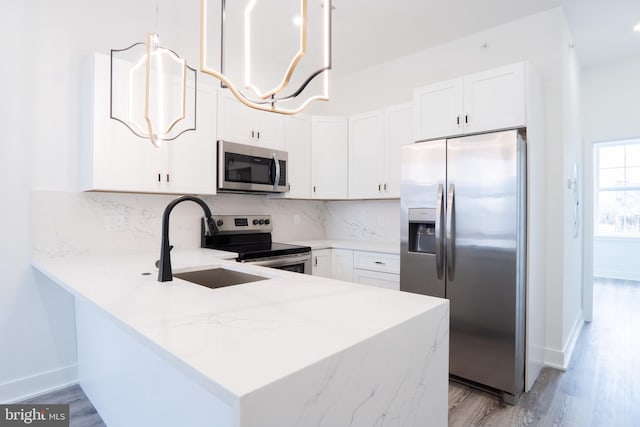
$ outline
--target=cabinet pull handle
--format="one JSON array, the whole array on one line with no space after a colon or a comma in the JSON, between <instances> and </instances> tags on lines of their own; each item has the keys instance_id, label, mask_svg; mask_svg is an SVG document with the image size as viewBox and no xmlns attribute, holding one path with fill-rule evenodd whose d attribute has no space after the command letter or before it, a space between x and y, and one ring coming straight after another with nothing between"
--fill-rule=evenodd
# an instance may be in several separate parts
<instances>
[{"instance_id":1,"label":"cabinet pull handle","mask_svg":"<svg viewBox=\"0 0 640 427\"><path fill-rule=\"evenodd\" d=\"M319 265L318 264L318 260L317 256L313 258L315 258L315 266Z\"/></svg>"},{"instance_id":2,"label":"cabinet pull handle","mask_svg":"<svg viewBox=\"0 0 640 427\"><path fill-rule=\"evenodd\" d=\"M160 184L161 180L161 173L158 173L158 181Z\"/></svg>"},{"instance_id":3,"label":"cabinet pull handle","mask_svg":"<svg viewBox=\"0 0 640 427\"><path fill-rule=\"evenodd\" d=\"M313 186L313 191L315 194L316 190L316 186Z\"/></svg>"},{"instance_id":4,"label":"cabinet pull handle","mask_svg":"<svg viewBox=\"0 0 640 427\"><path fill-rule=\"evenodd\" d=\"M384 191L387 191L387 183L385 183L384 186Z\"/></svg>"},{"instance_id":5,"label":"cabinet pull handle","mask_svg":"<svg viewBox=\"0 0 640 427\"><path fill-rule=\"evenodd\" d=\"M252 130L251 133L251 138L254 139L255 135L255 131Z\"/></svg>"},{"instance_id":6,"label":"cabinet pull handle","mask_svg":"<svg viewBox=\"0 0 640 427\"><path fill-rule=\"evenodd\" d=\"M456 118L456 121L457 127L460 127L460 116L459 114Z\"/></svg>"},{"instance_id":7,"label":"cabinet pull handle","mask_svg":"<svg viewBox=\"0 0 640 427\"><path fill-rule=\"evenodd\" d=\"M257 131L257 139L260 139L260 133L261 132Z\"/></svg>"},{"instance_id":8,"label":"cabinet pull handle","mask_svg":"<svg viewBox=\"0 0 640 427\"><path fill-rule=\"evenodd\" d=\"M375 261L375 264L381 265L385 265L385 263L380 261Z\"/></svg>"},{"instance_id":9,"label":"cabinet pull handle","mask_svg":"<svg viewBox=\"0 0 640 427\"><path fill-rule=\"evenodd\" d=\"M468 128L469 124L469 115L467 114L465 114L465 126L467 126Z\"/></svg>"},{"instance_id":10,"label":"cabinet pull handle","mask_svg":"<svg viewBox=\"0 0 640 427\"><path fill-rule=\"evenodd\" d=\"M379 183L378 188L379 193L381 190L381 186Z\"/></svg>"},{"instance_id":11,"label":"cabinet pull handle","mask_svg":"<svg viewBox=\"0 0 640 427\"><path fill-rule=\"evenodd\" d=\"M167 173L166 176L166 182L169 183L170 181L170 174Z\"/></svg>"}]
</instances>

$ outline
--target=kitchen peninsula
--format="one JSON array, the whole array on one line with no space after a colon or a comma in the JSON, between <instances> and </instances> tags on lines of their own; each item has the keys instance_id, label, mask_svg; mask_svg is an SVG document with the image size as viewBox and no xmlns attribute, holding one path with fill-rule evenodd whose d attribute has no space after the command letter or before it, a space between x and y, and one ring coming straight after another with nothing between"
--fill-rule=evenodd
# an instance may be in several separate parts
<instances>
[{"instance_id":1,"label":"kitchen peninsula","mask_svg":"<svg viewBox=\"0 0 640 427\"><path fill-rule=\"evenodd\" d=\"M74 256L61 259L35 254L32 265L75 296L79 382L107 425L123 425L248 427L327 426L447 426L449 306L446 300L337 281L229 261L233 253L201 249L172 252L174 271L219 267L265 277L265 280L211 290L176 278L170 283L157 283L156 254L117 256Z\"/></svg>"}]
</instances>

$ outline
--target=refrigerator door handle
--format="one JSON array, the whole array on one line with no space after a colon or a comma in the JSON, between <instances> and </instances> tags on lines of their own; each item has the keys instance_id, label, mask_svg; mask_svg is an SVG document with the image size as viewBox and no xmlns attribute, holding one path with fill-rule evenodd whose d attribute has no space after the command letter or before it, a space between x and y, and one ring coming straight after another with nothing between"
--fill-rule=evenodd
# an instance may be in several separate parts
<instances>
[{"instance_id":1,"label":"refrigerator door handle","mask_svg":"<svg viewBox=\"0 0 640 427\"><path fill-rule=\"evenodd\" d=\"M436 265L437 279L439 280L443 278L444 268L444 241L442 233L443 233L444 219L444 211L443 207L444 201L444 188L442 184L438 184L437 191L436 214L435 230L436 248Z\"/></svg>"},{"instance_id":2,"label":"refrigerator door handle","mask_svg":"<svg viewBox=\"0 0 640 427\"><path fill-rule=\"evenodd\" d=\"M448 188L447 201L446 239L446 243L447 251L446 256L448 281L454 281L455 251L455 207L455 184L450 184Z\"/></svg>"}]
</instances>

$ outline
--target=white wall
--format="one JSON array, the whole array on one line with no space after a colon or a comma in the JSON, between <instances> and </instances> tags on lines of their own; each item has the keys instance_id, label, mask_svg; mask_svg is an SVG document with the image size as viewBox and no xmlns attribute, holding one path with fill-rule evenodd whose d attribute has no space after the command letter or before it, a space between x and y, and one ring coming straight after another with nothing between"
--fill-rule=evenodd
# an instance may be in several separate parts
<instances>
[{"instance_id":1,"label":"white wall","mask_svg":"<svg viewBox=\"0 0 640 427\"><path fill-rule=\"evenodd\" d=\"M352 114L412 100L412 89L428 84L528 59L540 75L544 89L546 124L546 249L546 271L540 275L545 279L546 339L546 363L566 368L580 324L582 299L580 290L582 262L581 237L573 238L573 196L565 184L575 161L581 166L579 91L579 66L573 49L568 48L571 38L562 9L557 8L497 27L373 67L332 81L330 102L313 107L315 113L338 114ZM340 207L344 217L362 215L362 209L355 204ZM329 213L336 209L330 206Z\"/></svg>"},{"instance_id":2,"label":"white wall","mask_svg":"<svg viewBox=\"0 0 640 427\"><path fill-rule=\"evenodd\" d=\"M581 69L573 44L572 36L565 21L563 32L563 42L561 46L563 63L563 126L564 172L562 181L553 183L562 187L564 212L563 239L563 279L562 283L563 291L562 299L563 303L562 340L562 366L566 367L584 322L582 310L582 260L583 242L581 229L582 213L582 173L583 169L580 91ZM568 180L573 177L574 164L578 171L577 198L568 186ZM580 203L577 215L578 227L574 229L574 220L576 216L575 205L576 201Z\"/></svg>"},{"instance_id":3,"label":"white wall","mask_svg":"<svg viewBox=\"0 0 640 427\"><path fill-rule=\"evenodd\" d=\"M436 82L525 60L530 60L540 74L547 88L560 88L563 75L559 72L561 64L561 55L559 48L562 38L562 27L564 19L561 9L554 9L541 13L456 40L349 75L333 80L330 87L330 101L315 104L311 111L318 114L349 114L367 111L390 105L412 101L413 88ZM488 49L481 48L482 44L488 44Z\"/></svg>"},{"instance_id":4,"label":"white wall","mask_svg":"<svg viewBox=\"0 0 640 427\"><path fill-rule=\"evenodd\" d=\"M605 141L620 140L640 137L640 126L638 102L640 96L640 53L638 57L587 68L583 70L582 88L582 99L585 167L585 221L584 225L585 237L585 287L584 291L589 313L592 305L592 275L640 280L639 266L637 260L640 256L640 239L623 240L602 238L593 239L593 194L590 190L594 188L593 177L593 143Z\"/></svg>"},{"instance_id":5,"label":"white wall","mask_svg":"<svg viewBox=\"0 0 640 427\"><path fill-rule=\"evenodd\" d=\"M37 102L32 79L34 72L31 56L38 40L32 32L33 26L30 16L34 9L32 1L0 2L0 27L2 31L1 44L3 59L0 74L2 85L0 100L0 117L2 117L3 141L0 146L0 192L2 196L0 266L2 271L0 309L0 402L6 402L44 388L56 386L75 380L75 341L73 299L37 273L30 267L29 216L31 177L33 169L32 158L35 151L33 109Z\"/></svg>"}]
</instances>

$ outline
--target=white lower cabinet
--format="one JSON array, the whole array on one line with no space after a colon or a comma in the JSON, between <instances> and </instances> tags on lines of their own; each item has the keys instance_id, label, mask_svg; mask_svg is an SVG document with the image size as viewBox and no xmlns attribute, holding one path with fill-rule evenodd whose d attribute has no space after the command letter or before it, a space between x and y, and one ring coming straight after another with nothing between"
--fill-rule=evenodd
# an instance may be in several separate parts
<instances>
[{"instance_id":1,"label":"white lower cabinet","mask_svg":"<svg viewBox=\"0 0 640 427\"><path fill-rule=\"evenodd\" d=\"M354 277L353 272L354 274L353 266L354 254L352 250L344 249L331 249L331 264L332 278L338 280L348 281L352 282Z\"/></svg>"},{"instance_id":2,"label":"white lower cabinet","mask_svg":"<svg viewBox=\"0 0 640 427\"><path fill-rule=\"evenodd\" d=\"M359 269L353 269L353 281L356 283L380 287L395 290L400 290L400 285L399 274L386 273Z\"/></svg>"},{"instance_id":3,"label":"white lower cabinet","mask_svg":"<svg viewBox=\"0 0 640 427\"><path fill-rule=\"evenodd\" d=\"M353 281L357 283L381 287L395 290L399 290L400 276L400 262L399 255L373 252L354 251L354 260Z\"/></svg>"},{"instance_id":4,"label":"white lower cabinet","mask_svg":"<svg viewBox=\"0 0 640 427\"><path fill-rule=\"evenodd\" d=\"M317 250L312 250L312 275L329 278L333 277L332 276L331 261L331 249L321 249Z\"/></svg>"},{"instance_id":5,"label":"white lower cabinet","mask_svg":"<svg viewBox=\"0 0 640 427\"><path fill-rule=\"evenodd\" d=\"M318 276L390 289L399 290L400 277L399 272L399 255L364 251L356 251L349 249L321 249L312 251L312 274Z\"/></svg>"}]
</instances>

